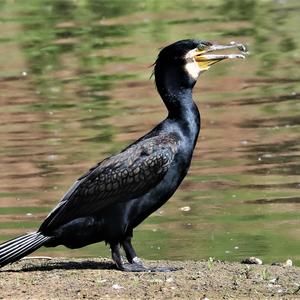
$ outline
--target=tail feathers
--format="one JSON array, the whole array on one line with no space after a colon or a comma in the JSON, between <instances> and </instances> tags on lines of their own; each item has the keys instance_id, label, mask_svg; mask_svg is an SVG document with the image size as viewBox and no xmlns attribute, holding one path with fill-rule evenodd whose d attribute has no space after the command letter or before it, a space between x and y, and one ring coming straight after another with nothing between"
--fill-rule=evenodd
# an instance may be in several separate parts
<instances>
[{"instance_id":1,"label":"tail feathers","mask_svg":"<svg viewBox=\"0 0 300 300\"><path fill-rule=\"evenodd\" d=\"M33 233L27 234L6 242L0 245L0 268L10 263L12 263L33 252L42 246L46 241L50 239L50 237L45 236L39 232L35 232Z\"/></svg>"}]
</instances>

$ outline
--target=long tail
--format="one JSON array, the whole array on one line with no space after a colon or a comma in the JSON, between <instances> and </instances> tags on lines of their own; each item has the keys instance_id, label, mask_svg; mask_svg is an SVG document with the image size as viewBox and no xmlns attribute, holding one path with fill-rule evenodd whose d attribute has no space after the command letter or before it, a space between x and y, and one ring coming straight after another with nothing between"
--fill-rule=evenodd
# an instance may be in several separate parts
<instances>
[{"instance_id":1,"label":"long tail","mask_svg":"<svg viewBox=\"0 0 300 300\"><path fill-rule=\"evenodd\" d=\"M35 232L25 235L21 236L6 242L0 245L0 268L10 263L12 263L31 253L41 247L46 241L51 238L46 236L39 232Z\"/></svg>"}]
</instances>

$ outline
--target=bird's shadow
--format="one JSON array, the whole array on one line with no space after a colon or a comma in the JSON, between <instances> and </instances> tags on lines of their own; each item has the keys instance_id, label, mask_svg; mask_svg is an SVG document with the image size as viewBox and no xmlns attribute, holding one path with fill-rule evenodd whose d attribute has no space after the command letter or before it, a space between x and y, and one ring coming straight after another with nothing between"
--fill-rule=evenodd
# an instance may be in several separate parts
<instances>
[{"instance_id":1,"label":"bird's shadow","mask_svg":"<svg viewBox=\"0 0 300 300\"><path fill-rule=\"evenodd\" d=\"M73 261L51 262L51 261L44 264L32 265L33 264L23 266L19 269L5 269L0 271L1 273L8 272L29 272L42 271L63 270L76 270L91 269L114 270L118 270L112 262L106 262L84 261L78 262Z\"/></svg>"},{"instance_id":2,"label":"bird's shadow","mask_svg":"<svg viewBox=\"0 0 300 300\"><path fill-rule=\"evenodd\" d=\"M7 266L5 270L0 270L0 273L12 273L31 272L42 271L44 272L56 270L91 270L95 269L100 270L115 270L120 271L113 262L99 261L100 262L94 261L51 261L51 260L44 263L40 262L34 266L34 262L32 261L28 264L23 265L23 262L19 269L14 266L11 270ZM155 267L149 268L147 272L172 272L184 269L183 267ZM141 271L136 271L139 272Z\"/></svg>"}]
</instances>

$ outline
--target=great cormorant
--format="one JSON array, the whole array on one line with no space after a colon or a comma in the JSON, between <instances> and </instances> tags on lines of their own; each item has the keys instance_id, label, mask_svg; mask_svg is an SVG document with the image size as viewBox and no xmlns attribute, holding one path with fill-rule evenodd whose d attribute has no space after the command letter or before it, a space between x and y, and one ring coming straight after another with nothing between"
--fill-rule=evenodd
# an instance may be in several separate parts
<instances>
[{"instance_id":1,"label":"great cormorant","mask_svg":"<svg viewBox=\"0 0 300 300\"><path fill-rule=\"evenodd\" d=\"M166 202L174 193L187 173L189 168L200 128L200 114L192 98L192 90L201 72L208 70L211 65L228 58L244 58L244 54L214 54L217 50L237 48L243 53L247 49L241 44L233 43L224 46L205 41L188 39L176 42L166 47L161 50L155 63L154 72L157 89L168 110L168 116L152 130L119 153L103 160L78 179L46 218L36 232L27 234L6 242L0 245L0 267L13 262L31 253L42 246L51 247L59 245L64 245L69 248L79 248L94 243L104 241L110 245L113 260L117 268L124 271L147 271L137 256L131 242L134 228ZM123 262L120 253L120 246L124 248L128 263Z\"/></svg>"}]
</instances>

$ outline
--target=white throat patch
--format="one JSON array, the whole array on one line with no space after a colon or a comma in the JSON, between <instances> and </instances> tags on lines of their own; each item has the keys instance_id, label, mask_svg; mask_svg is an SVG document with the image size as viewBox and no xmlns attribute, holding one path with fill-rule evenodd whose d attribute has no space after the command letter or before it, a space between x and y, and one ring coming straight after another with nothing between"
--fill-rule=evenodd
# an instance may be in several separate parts
<instances>
[{"instance_id":1,"label":"white throat patch","mask_svg":"<svg viewBox=\"0 0 300 300\"><path fill-rule=\"evenodd\" d=\"M197 80L200 74L201 70L194 58L196 53L196 49L192 49L194 50L190 50L185 56L186 62L185 68L189 75L196 80Z\"/></svg>"}]
</instances>

